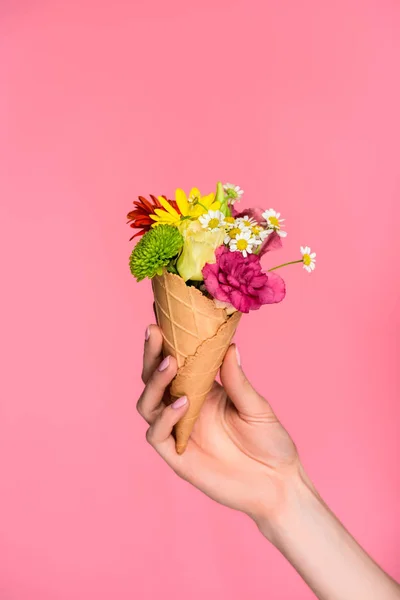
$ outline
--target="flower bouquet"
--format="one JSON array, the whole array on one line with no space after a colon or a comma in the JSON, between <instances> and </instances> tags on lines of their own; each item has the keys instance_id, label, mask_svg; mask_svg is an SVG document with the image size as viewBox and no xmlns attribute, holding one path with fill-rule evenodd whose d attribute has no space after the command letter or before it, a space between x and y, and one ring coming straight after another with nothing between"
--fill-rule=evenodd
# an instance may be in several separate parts
<instances>
[{"instance_id":1,"label":"flower bouquet","mask_svg":"<svg viewBox=\"0 0 400 600\"><path fill-rule=\"evenodd\" d=\"M178 371L170 387L170 401L185 395L189 401L189 409L175 428L176 448L178 453L183 453L202 405L211 388L243 313L282 301L286 293L284 280L274 270L289 264L301 263L309 273L314 269L316 256L308 247L301 247L302 258L266 270L261 267L261 258L271 250L279 249L285 236L284 220L274 209L251 208L238 212L235 206L244 193L238 186L218 182L215 192L204 196L194 187L188 195L181 189L176 190L174 201L164 196L150 196L150 201L140 195L133 211L128 214L128 223L137 231L131 239L142 236L130 255L130 270L138 281L148 278L152 280L156 317L163 334L163 355L172 355L177 359Z\"/></svg>"}]
</instances>

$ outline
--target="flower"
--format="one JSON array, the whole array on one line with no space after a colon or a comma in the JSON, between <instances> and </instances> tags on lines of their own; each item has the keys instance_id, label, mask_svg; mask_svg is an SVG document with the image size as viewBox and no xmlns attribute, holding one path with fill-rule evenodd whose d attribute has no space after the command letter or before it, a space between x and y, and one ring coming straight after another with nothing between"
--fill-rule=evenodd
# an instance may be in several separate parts
<instances>
[{"instance_id":1,"label":"flower","mask_svg":"<svg viewBox=\"0 0 400 600\"><path fill-rule=\"evenodd\" d=\"M234 226L229 228L224 238L224 243L228 245L236 238L236 236L240 234L242 230L234 224Z\"/></svg>"},{"instance_id":2,"label":"flower","mask_svg":"<svg viewBox=\"0 0 400 600\"><path fill-rule=\"evenodd\" d=\"M222 302L226 302L233 305L239 311L247 313L251 310L257 310L264 304L279 303L285 296L285 284L282 278L274 273L266 273L262 271L259 256L255 255L244 257L238 252L230 252L225 246L216 250L216 262L212 264L206 264L203 269L204 283L210 295Z\"/></svg>"},{"instance_id":3,"label":"flower","mask_svg":"<svg viewBox=\"0 0 400 600\"><path fill-rule=\"evenodd\" d=\"M280 237L286 237L287 233L281 229L284 226L283 223L285 219L280 218L280 213L278 213L273 209L268 209L261 214L265 220L267 228L271 230L276 231Z\"/></svg>"},{"instance_id":4,"label":"flower","mask_svg":"<svg viewBox=\"0 0 400 600\"><path fill-rule=\"evenodd\" d=\"M235 225L235 218L232 216L226 216L224 220L224 224L226 228L230 229L234 227Z\"/></svg>"},{"instance_id":5,"label":"flower","mask_svg":"<svg viewBox=\"0 0 400 600\"><path fill-rule=\"evenodd\" d=\"M246 209L240 212L234 211L235 217L235 223L241 223L243 227L250 223L250 230L262 243L258 252L257 252L261 257L267 250L264 249L270 236L273 236L272 241L267 243L272 246L268 249L275 249L282 246L279 235L285 236L286 232L277 233L274 229L269 227L265 220L263 213L266 212L263 208L257 207ZM273 240L273 245L270 244Z\"/></svg>"},{"instance_id":6,"label":"flower","mask_svg":"<svg viewBox=\"0 0 400 600\"><path fill-rule=\"evenodd\" d=\"M235 222L238 226L241 226L247 228L251 228L256 225L257 225L257 221L255 219L248 216L243 216L245 217L236 217Z\"/></svg>"},{"instance_id":7,"label":"flower","mask_svg":"<svg viewBox=\"0 0 400 600\"><path fill-rule=\"evenodd\" d=\"M157 209L161 208L162 204L158 198L151 194L150 193L151 202L142 196L139 196L137 201L132 202L135 206L134 210L130 211L127 216L130 227L139 229L139 231L132 236L131 241L134 237L143 235L147 231L149 230L153 223L153 221L150 215ZM174 200L167 200L166 196L161 196L161 199L166 202L176 210L178 208Z\"/></svg>"},{"instance_id":8,"label":"flower","mask_svg":"<svg viewBox=\"0 0 400 600\"><path fill-rule=\"evenodd\" d=\"M152 278L157 274L161 275L164 269L169 263L179 252L183 244L183 237L177 228L173 226L164 224L154 229L150 229L141 239L132 251L129 262L131 272L139 282L147 277Z\"/></svg>"},{"instance_id":9,"label":"flower","mask_svg":"<svg viewBox=\"0 0 400 600\"><path fill-rule=\"evenodd\" d=\"M211 263L215 261L215 251L223 242L225 232L223 228L208 230L203 229L199 221L186 221L182 231L184 242L182 252L177 262L177 269L179 274L185 281L189 280L199 281L203 280L202 269L206 263Z\"/></svg>"},{"instance_id":10,"label":"flower","mask_svg":"<svg viewBox=\"0 0 400 600\"><path fill-rule=\"evenodd\" d=\"M310 247L306 246L304 247L300 247L300 250L302 255L303 267L307 272L311 273L315 268L316 257L316 253L311 251Z\"/></svg>"},{"instance_id":11,"label":"flower","mask_svg":"<svg viewBox=\"0 0 400 600\"><path fill-rule=\"evenodd\" d=\"M175 201L178 209L176 209L166 201L162 202L162 198L158 198L163 208L154 210L155 215L150 215L154 222L153 227L163 223L178 225L181 218L181 216L194 219L198 217L209 210L218 210L221 204L215 201L215 195L212 193L206 196L202 197L197 188L192 188L188 198L183 190L178 188L175 193Z\"/></svg>"},{"instance_id":12,"label":"flower","mask_svg":"<svg viewBox=\"0 0 400 600\"><path fill-rule=\"evenodd\" d=\"M247 221L244 219L236 219L233 217L225 217L224 226L225 224L226 234L224 240L224 244L230 244L232 240L234 240L236 236L243 231L251 231L250 227L246 225Z\"/></svg>"},{"instance_id":13,"label":"flower","mask_svg":"<svg viewBox=\"0 0 400 600\"><path fill-rule=\"evenodd\" d=\"M250 230L243 230L238 234L236 235L234 239L232 239L229 245L230 252L240 251L244 257L252 253L253 247L261 244L261 240L259 240L252 234Z\"/></svg>"},{"instance_id":14,"label":"flower","mask_svg":"<svg viewBox=\"0 0 400 600\"><path fill-rule=\"evenodd\" d=\"M253 235L263 241L267 238L266 237L272 233L272 232L273 231L262 228L260 225L256 224L258 225L253 225L250 229Z\"/></svg>"},{"instance_id":15,"label":"flower","mask_svg":"<svg viewBox=\"0 0 400 600\"><path fill-rule=\"evenodd\" d=\"M240 201L243 195L244 191L238 186L230 183L227 183L223 185L223 188L228 201L228 204L232 205L236 202Z\"/></svg>"},{"instance_id":16,"label":"flower","mask_svg":"<svg viewBox=\"0 0 400 600\"><path fill-rule=\"evenodd\" d=\"M212 230L218 229L225 224L225 216L222 212L218 211L213 211L211 210L198 218L203 228L207 229Z\"/></svg>"},{"instance_id":17,"label":"flower","mask_svg":"<svg viewBox=\"0 0 400 600\"><path fill-rule=\"evenodd\" d=\"M183 216L188 216L193 219L197 218L210 210L218 210L220 207L220 202L215 200L215 194L211 193L202 197L200 191L196 188L192 188L188 199L185 193L182 189L176 189L176 201Z\"/></svg>"}]
</instances>

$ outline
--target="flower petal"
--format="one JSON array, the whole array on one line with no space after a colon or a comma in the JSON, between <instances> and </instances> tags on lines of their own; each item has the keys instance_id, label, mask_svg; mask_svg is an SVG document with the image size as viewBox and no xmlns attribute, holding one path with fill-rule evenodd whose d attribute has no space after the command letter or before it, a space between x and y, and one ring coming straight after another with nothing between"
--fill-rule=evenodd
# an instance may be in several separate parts
<instances>
[{"instance_id":1,"label":"flower petal","mask_svg":"<svg viewBox=\"0 0 400 600\"><path fill-rule=\"evenodd\" d=\"M268 252L272 250L280 249L283 245L280 236L274 230L263 242L259 251L258 256L262 256Z\"/></svg>"},{"instance_id":2,"label":"flower petal","mask_svg":"<svg viewBox=\"0 0 400 600\"><path fill-rule=\"evenodd\" d=\"M286 290L285 283L281 276L273 272L268 272L268 279L266 284L258 293L259 298L262 304L266 304L277 303L283 300L286 294Z\"/></svg>"},{"instance_id":3,"label":"flower petal","mask_svg":"<svg viewBox=\"0 0 400 600\"><path fill-rule=\"evenodd\" d=\"M183 216L187 216L187 215L189 211L189 205L187 197L185 193L182 189L178 188L175 193L175 197L178 207L180 211Z\"/></svg>"},{"instance_id":4,"label":"flower petal","mask_svg":"<svg viewBox=\"0 0 400 600\"><path fill-rule=\"evenodd\" d=\"M229 302L229 296L222 288L217 278L218 268L218 264L211 264L207 263L203 268L202 272L204 279L204 283L206 287L208 292L215 298L221 301Z\"/></svg>"},{"instance_id":5,"label":"flower petal","mask_svg":"<svg viewBox=\"0 0 400 600\"><path fill-rule=\"evenodd\" d=\"M180 215L178 213L164 198L160 197L159 196L159 201L164 208L170 215L174 217L174 219L178 220L180 219Z\"/></svg>"},{"instance_id":6,"label":"flower petal","mask_svg":"<svg viewBox=\"0 0 400 600\"><path fill-rule=\"evenodd\" d=\"M190 197L192 198L195 197L199 199L201 198L201 194L198 188L194 187L190 190L189 198Z\"/></svg>"},{"instance_id":7,"label":"flower petal","mask_svg":"<svg viewBox=\"0 0 400 600\"><path fill-rule=\"evenodd\" d=\"M251 301L250 297L243 295L239 290L233 290L230 296L230 301L233 306L238 310L243 313L249 313L251 305Z\"/></svg>"},{"instance_id":8,"label":"flower petal","mask_svg":"<svg viewBox=\"0 0 400 600\"><path fill-rule=\"evenodd\" d=\"M172 215L162 209L155 209L155 213L159 216L160 220L170 223L173 222L177 221L176 220Z\"/></svg>"},{"instance_id":9,"label":"flower petal","mask_svg":"<svg viewBox=\"0 0 400 600\"><path fill-rule=\"evenodd\" d=\"M222 204L218 201L215 201L210 205L209 210L211 210L215 211L220 209L221 205Z\"/></svg>"},{"instance_id":10,"label":"flower petal","mask_svg":"<svg viewBox=\"0 0 400 600\"><path fill-rule=\"evenodd\" d=\"M206 196L204 196L200 198L200 201L202 205L208 208L211 208L215 198L215 194L213 193L211 193Z\"/></svg>"}]
</instances>

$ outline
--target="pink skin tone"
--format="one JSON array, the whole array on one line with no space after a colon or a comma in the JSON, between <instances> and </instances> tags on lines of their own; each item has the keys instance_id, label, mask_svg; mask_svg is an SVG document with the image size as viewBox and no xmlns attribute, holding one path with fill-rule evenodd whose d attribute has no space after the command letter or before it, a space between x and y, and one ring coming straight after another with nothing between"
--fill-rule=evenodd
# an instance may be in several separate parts
<instances>
[{"instance_id":1,"label":"pink skin tone","mask_svg":"<svg viewBox=\"0 0 400 600\"><path fill-rule=\"evenodd\" d=\"M176 373L176 360L171 356L161 360L162 335L157 326L151 325L146 333L142 376L145 386L137 404L138 413L148 422L147 440L176 473L216 501L246 514L255 522L261 532L292 564L320 600L400 600L400 586L383 571L365 552L327 507L304 470L294 443L275 415L267 400L257 393L247 379L240 364L240 357L236 346L232 345L226 354L220 373L222 386L216 382L203 407L184 455L176 454L172 428L188 409L187 397L179 398L173 405L165 406L163 399L167 387Z\"/></svg>"}]
</instances>

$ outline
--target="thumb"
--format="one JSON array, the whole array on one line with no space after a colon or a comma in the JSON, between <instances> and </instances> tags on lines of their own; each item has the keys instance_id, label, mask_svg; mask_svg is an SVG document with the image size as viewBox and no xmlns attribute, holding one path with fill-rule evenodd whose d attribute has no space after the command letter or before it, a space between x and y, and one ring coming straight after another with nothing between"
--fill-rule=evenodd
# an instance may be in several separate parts
<instances>
[{"instance_id":1,"label":"thumb","mask_svg":"<svg viewBox=\"0 0 400 600\"><path fill-rule=\"evenodd\" d=\"M232 344L229 348L225 356L220 372L221 382L228 396L231 400L240 414L251 417L264 417L273 413L269 403L255 390L246 377L240 365L240 357L238 349L236 345Z\"/></svg>"}]
</instances>

